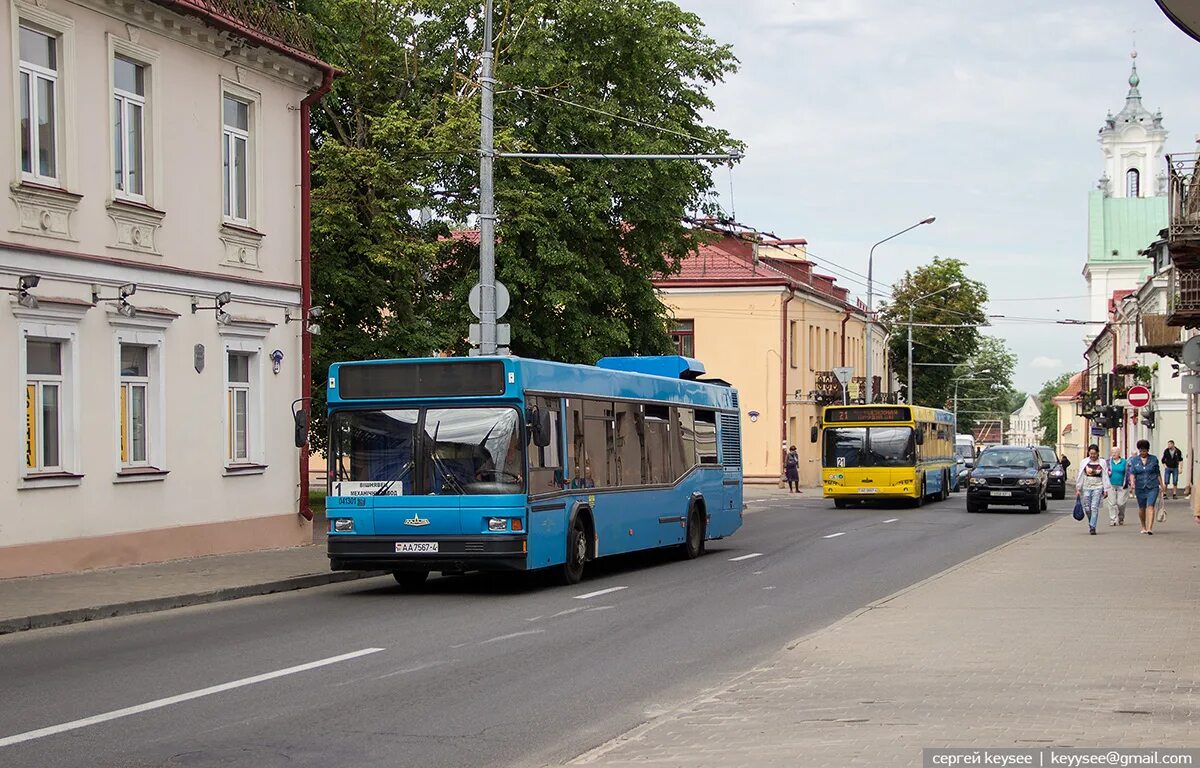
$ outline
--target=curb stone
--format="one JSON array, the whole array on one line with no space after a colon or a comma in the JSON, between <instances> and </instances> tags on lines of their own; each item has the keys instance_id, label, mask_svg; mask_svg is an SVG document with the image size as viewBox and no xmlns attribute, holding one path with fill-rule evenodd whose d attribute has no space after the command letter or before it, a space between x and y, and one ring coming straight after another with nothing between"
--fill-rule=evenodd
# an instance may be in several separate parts
<instances>
[{"instance_id":1,"label":"curb stone","mask_svg":"<svg viewBox=\"0 0 1200 768\"><path fill-rule=\"evenodd\" d=\"M667 712L651 719L567 761L569 765L593 763L615 749L638 740L645 734L664 724L702 705L710 702L733 689L747 678L774 668L776 662L772 661L755 667L737 675L721 685L708 689ZM1041 533L1063 520L1055 519L1038 528L985 551L868 604L829 624L805 634L786 644L780 652L791 651L825 634L837 631L869 611L884 607L889 602L940 579L975 562Z\"/></svg>"},{"instance_id":2,"label":"curb stone","mask_svg":"<svg viewBox=\"0 0 1200 768\"><path fill-rule=\"evenodd\" d=\"M383 571L353 572L355 571L311 574L266 582L207 591L144 599L0 620L0 635L36 629L48 628L123 616L141 614L291 591L386 575Z\"/></svg>"}]
</instances>

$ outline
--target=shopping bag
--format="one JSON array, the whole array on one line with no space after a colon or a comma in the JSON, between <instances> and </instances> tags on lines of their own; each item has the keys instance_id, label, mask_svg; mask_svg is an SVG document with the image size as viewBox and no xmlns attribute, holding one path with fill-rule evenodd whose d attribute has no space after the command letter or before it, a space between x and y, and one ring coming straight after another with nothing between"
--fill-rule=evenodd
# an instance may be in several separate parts
<instances>
[{"instance_id":1,"label":"shopping bag","mask_svg":"<svg viewBox=\"0 0 1200 768\"><path fill-rule=\"evenodd\" d=\"M1074 519L1080 521L1084 519L1085 515L1081 498L1077 497L1073 512Z\"/></svg>"}]
</instances>

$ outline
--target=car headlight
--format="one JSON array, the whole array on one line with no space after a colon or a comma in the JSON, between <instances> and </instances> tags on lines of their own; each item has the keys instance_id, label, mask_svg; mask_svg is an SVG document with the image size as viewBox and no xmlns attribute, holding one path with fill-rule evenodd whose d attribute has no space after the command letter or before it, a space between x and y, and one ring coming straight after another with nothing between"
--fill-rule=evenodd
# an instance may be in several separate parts
<instances>
[{"instance_id":1,"label":"car headlight","mask_svg":"<svg viewBox=\"0 0 1200 768\"><path fill-rule=\"evenodd\" d=\"M1019 480L1019 484L1023 486L1035 486L1039 484L1039 480L1036 478L1026 478Z\"/></svg>"},{"instance_id":2,"label":"car headlight","mask_svg":"<svg viewBox=\"0 0 1200 768\"><path fill-rule=\"evenodd\" d=\"M1055 477L1062 477L1066 473L1061 469L1053 469L1050 474Z\"/></svg>"},{"instance_id":3,"label":"car headlight","mask_svg":"<svg viewBox=\"0 0 1200 768\"><path fill-rule=\"evenodd\" d=\"M346 518L335 518L333 521L333 530L336 532L354 532L354 520Z\"/></svg>"},{"instance_id":4,"label":"car headlight","mask_svg":"<svg viewBox=\"0 0 1200 768\"><path fill-rule=\"evenodd\" d=\"M970 477L969 481L971 485L982 486L987 484L986 478Z\"/></svg>"}]
</instances>

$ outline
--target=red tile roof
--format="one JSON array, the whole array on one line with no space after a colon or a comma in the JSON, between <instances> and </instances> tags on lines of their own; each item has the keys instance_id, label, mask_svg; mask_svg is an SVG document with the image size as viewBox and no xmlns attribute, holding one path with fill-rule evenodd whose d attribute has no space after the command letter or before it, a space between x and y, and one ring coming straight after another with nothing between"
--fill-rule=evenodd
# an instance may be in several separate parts
<instances>
[{"instance_id":1,"label":"red tile roof","mask_svg":"<svg viewBox=\"0 0 1200 768\"><path fill-rule=\"evenodd\" d=\"M1081 372L1074 375L1064 389L1052 398L1054 402L1064 402L1073 400L1082 392L1083 386L1083 373Z\"/></svg>"}]
</instances>

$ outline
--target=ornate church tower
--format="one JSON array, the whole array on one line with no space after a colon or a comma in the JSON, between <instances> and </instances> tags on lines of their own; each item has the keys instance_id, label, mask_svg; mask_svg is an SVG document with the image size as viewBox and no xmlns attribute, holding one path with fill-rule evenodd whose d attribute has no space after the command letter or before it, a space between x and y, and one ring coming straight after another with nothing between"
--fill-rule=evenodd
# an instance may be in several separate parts
<instances>
[{"instance_id":1,"label":"ornate church tower","mask_svg":"<svg viewBox=\"0 0 1200 768\"><path fill-rule=\"evenodd\" d=\"M1134 50L1125 105L1116 116L1109 112L1099 133L1099 141L1104 157L1104 175L1089 196L1089 236L1087 262L1083 272L1089 286L1089 320L1100 321L1107 320L1109 299L1116 290L1134 290L1141 285L1151 265L1139 252L1156 239L1159 231L1167 226L1168 214L1165 184L1165 161L1163 155L1167 132L1163 127L1161 111L1152 115L1142 104Z\"/></svg>"}]
</instances>

